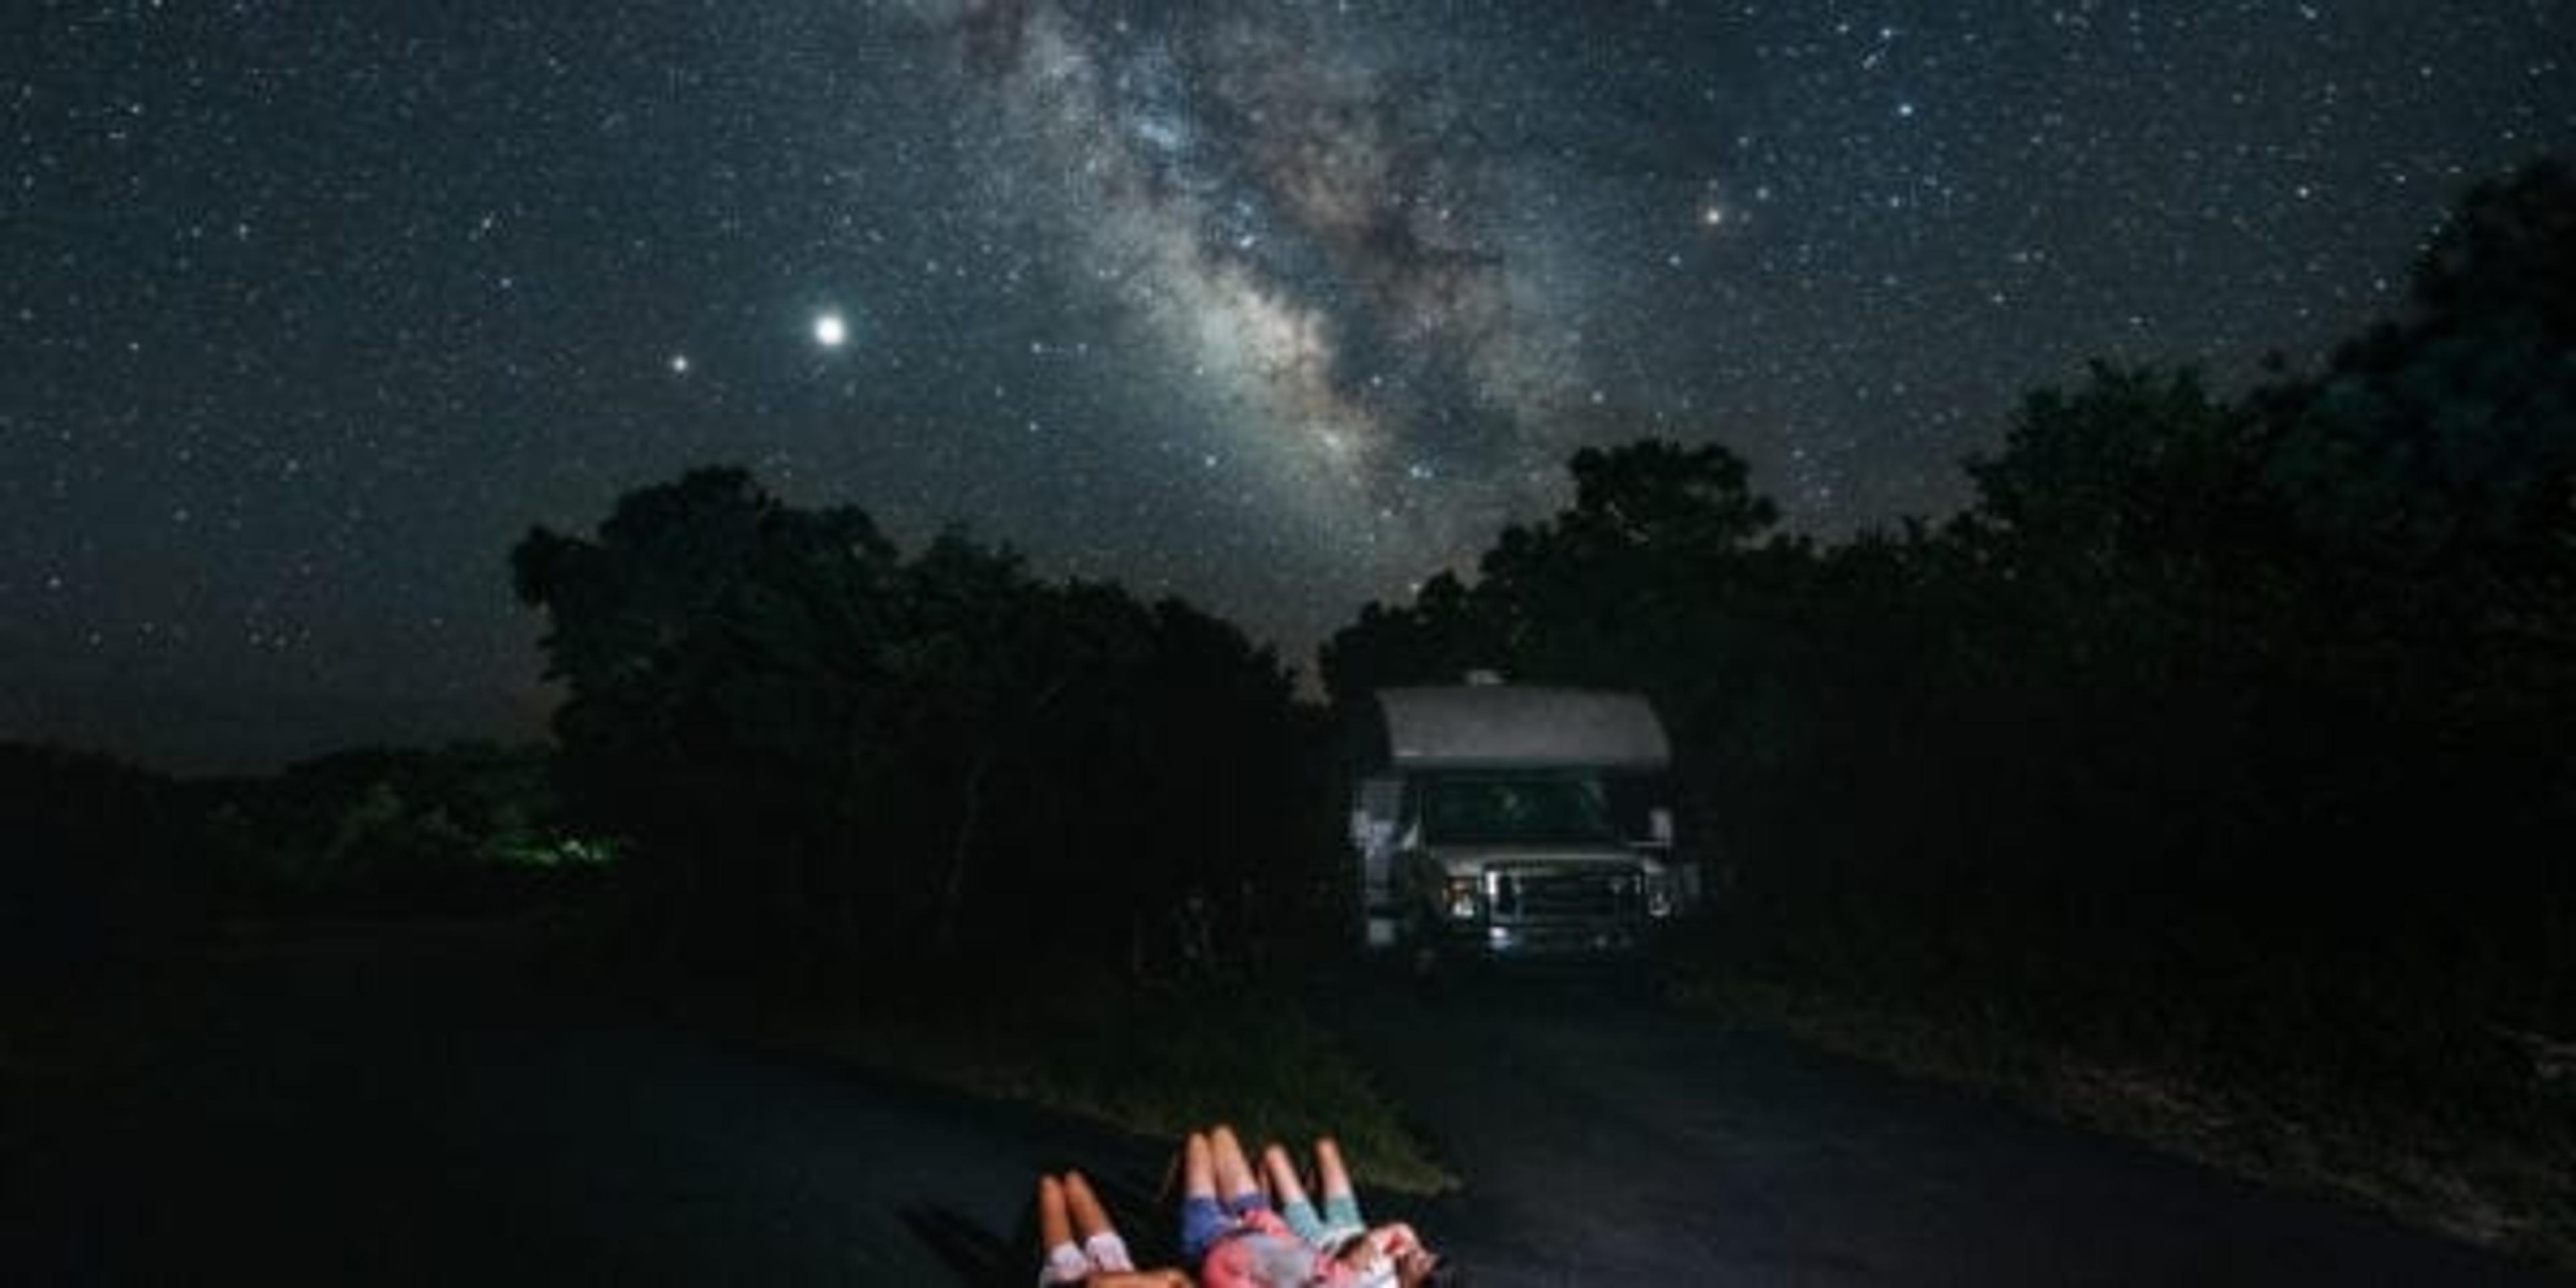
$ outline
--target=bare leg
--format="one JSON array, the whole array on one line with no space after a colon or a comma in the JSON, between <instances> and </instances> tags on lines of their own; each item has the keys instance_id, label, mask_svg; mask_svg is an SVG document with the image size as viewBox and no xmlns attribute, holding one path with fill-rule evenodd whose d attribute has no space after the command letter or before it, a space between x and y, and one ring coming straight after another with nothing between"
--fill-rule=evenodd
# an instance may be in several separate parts
<instances>
[{"instance_id":1,"label":"bare leg","mask_svg":"<svg viewBox=\"0 0 2576 1288\"><path fill-rule=\"evenodd\" d=\"M1327 1202L1337 1198L1353 1198L1355 1193L1336 1141L1328 1136L1317 1139L1314 1145L1320 1193Z\"/></svg>"},{"instance_id":2,"label":"bare leg","mask_svg":"<svg viewBox=\"0 0 2576 1288\"><path fill-rule=\"evenodd\" d=\"M1213 1169L1211 1145L1205 1134L1194 1132L1186 1138L1184 1159L1183 1193L1185 1198L1215 1198L1217 1193Z\"/></svg>"},{"instance_id":3,"label":"bare leg","mask_svg":"<svg viewBox=\"0 0 2576 1288\"><path fill-rule=\"evenodd\" d=\"M1062 1183L1065 1202L1070 1211L1073 1228L1083 1240L1088 1240L1102 1233L1116 1233L1086 1179L1077 1171L1066 1173Z\"/></svg>"},{"instance_id":4,"label":"bare leg","mask_svg":"<svg viewBox=\"0 0 2576 1288\"><path fill-rule=\"evenodd\" d=\"M1274 1143L1265 1146L1262 1157L1264 1173L1272 1188L1273 1207L1300 1241L1319 1251L1330 1249L1337 1244L1337 1232L1317 1210L1302 1184L1291 1156L1284 1147Z\"/></svg>"},{"instance_id":5,"label":"bare leg","mask_svg":"<svg viewBox=\"0 0 2576 1288\"><path fill-rule=\"evenodd\" d=\"M1287 1151L1276 1143L1266 1146L1263 1152L1263 1164L1275 1204L1283 1210L1309 1201Z\"/></svg>"},{"instance_id":6,"label":"bare leg","mask_svg":"<svg viewBox=\"0 0 2576 1288\"><path fill-rule=\"evenodd\" d=\"M1041 1176L1039 1184L1039 1226L1043 1264L1039 1283L1046 1285L1079 1285L1087 1279L1094 1268L1090 1259L1075 1242L1068 1214L1067 1195L1064 1186L1054 1176Z\"/></svg>"},{"instance_id":7,"label":"bare leg","mask_svg":"<svg viewBox=\"0 0 2576 1288\"><path fill-rule=\"evenodd\" d=\"M1244 1196L1259 1196L1262 1192L1236 1136L1229 1126L1220 1124L1211 1129L1209 1137L1218 1195L1231 1207Z\"/></svg>"},{"instance_id":8,"label":"bare leg","mask_svg":"<svg viewBox=\"0 0 2576 1288\"><path fill-rule=\"evenodd\" d=\"M1095 1269L1105 1271L1128 1271L1134 1268L1129 1252L1085 1178L1077 1171L1069 1171L1063 1178L1062 1185L1074 1228L1081 1240L1082 1249Z\"/></svg>"},{"instance_id":9,"label":"bare leg","mask_svg":"<svg viewBox=\"0 0 2576 1288\"><path fill-rule=\"evenodd\" d=\"M1067 1196L1064 1188L1054 1176L1049 1175L1039 1178L1039 1208L1040 1246L1043 1251L1073 1242L1072 1226L1068 1218Z\"/></svg>"}]
</instances>

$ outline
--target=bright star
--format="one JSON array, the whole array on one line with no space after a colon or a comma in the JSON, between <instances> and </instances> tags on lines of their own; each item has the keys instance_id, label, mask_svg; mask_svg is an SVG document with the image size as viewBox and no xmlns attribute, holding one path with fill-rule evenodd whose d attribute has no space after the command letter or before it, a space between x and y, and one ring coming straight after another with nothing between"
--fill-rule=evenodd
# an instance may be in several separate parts
<instances>
[{"instance_id":1,"label":"bright star","mask_svg":"<svg viewBox=\"0 0 2576 1288\"><path fill-rule=\"evenodd\" d=\"M669 360L669 368L674 374L685 375L690 372L692 364L688 356L684 354L673 354Z\"/></svg>"},{"instance_id":2,"label":"bright star","mask_svg":"<svg viewBox=\"0 0 2576 1288\"><path fill-rule=\"evenodd\" d=\"M848 338L847 324L839 312L825 312L816 317L813 324L813 334L817 343L827 348L837 348L842 346Z\"/></svg>"}]
</instances>

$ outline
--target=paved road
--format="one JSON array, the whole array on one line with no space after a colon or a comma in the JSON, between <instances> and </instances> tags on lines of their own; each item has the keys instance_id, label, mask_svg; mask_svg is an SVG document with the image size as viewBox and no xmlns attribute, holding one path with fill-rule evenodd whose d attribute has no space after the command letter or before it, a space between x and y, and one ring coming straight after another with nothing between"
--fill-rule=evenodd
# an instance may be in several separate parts
<instances>
[{"instance_id":1,"label":"paved road","mask_svg":"<svg viewBox=\"0 0 2576 1288\"><path fill-rule=\"evenodd\" d=\"M394 944L313 941L301 950L211 964L202 1008L176 1016L141 1073L30 1132L37 1142L5 1191L28 1209L0 1222L0 1284L485 1284L506 1283L946 1285L977 1279L959 1267L998 1257L1026 1212L1036 1171L1077 1161L1128 1177L1151 1171L1162 1147L1042 1114L968 1100L792 1057L754 1052L655 1023L638 1009L530 985L474 935L452 946L407 933ZM1014 1254L1007 1283L1025 1286L1031 1276Z\"/></svg>"},{"instance_id":2,"label":"paved road","mask_svg":"<svg viewBox=\"0 0 2576 1288\"><path fill-rule=\"evenodd\" d=\"M1886 1284L2082 1285L2501 1284L2565 1282L2351 1209L2267 1190L1995 1105L1760 1035L1717 1033L1603 989L1554 981L1490 982L1432 1001L1386 989L1350 990L1328 1009L1381 1064L1381 1077L1470 1180L1470 1192L1433 1222L1474 1246L1481 1285Z\"/></svg>"},{"instance_id":3,"label":"paved road","mask_svg":"<svg viewBox=\"0 0 2576 1288\"><path fill-rule=\"evenodd\" d=\"M528 985L469 936L451 947L414 935L399 946L328 941L209 963L187 1009L159 1012L149 1061L97 1095L0 1105L0 1276L1 1283L445 1283L1026 1284L1028 1271L1010 1243L1037 1169L1079 1160L1141 1202L1169 1145L684 1034L632 1010ZM2543 1282L2530 1272L2333 1207L2281 1197L1778 1042L1681 1028L1651 1009L1555 991L1431 1007L1369 989L1332 1004L1473 1182L1469 1192L1409 1210L1488 1285L2446 1283Z\"/></svg>"}]
</instances>

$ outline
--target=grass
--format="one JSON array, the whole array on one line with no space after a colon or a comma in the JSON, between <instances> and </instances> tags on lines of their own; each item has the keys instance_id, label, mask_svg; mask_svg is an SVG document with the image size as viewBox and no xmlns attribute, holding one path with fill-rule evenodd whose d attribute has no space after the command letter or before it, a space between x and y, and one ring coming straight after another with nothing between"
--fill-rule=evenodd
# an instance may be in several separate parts
<instances>
[{"instance_id":1,"label":"grass","mask_svg":"<svg viewBox=\"0 0 2576 1288\"><path fill-rule=\"evenodd\" d=\"M1291 988L1239 983L1149 988L1078 962L1023 972L1043 988L1016 982L964 983L935 1000L854 996L786 1002L774 996L716 1001L732 1024L751 1023L763 1040L982 1096L1039 1105L1175 1142L1189 1131L1223 1120L1252 1141L1335 1135L1361 1185L1412 1194L1442 1193L1460 1182L1400 1120L1397 1111L1343 1044L1290 1000Z\"/></svg>"},{"instance_id":2,"label":"grass","mask_svg":"<svg viewBox=\"0 0 2576 1288\"><path fill-rule=\"evenodd\" d=\"M2471 1059L2466 1052L2425 1049L2413 1054L2429 1068L2448 1059L2450 1067L2411 1082L2385 1065L2374 1079L2356 1078L2336 1063L2343 1056L2292 1025L2272 1051L2215 1056L2204 1032L2182 1012L2138 1007L2120 1016L2099 1016L2075 1037L2011 1001L1943 1002L1725 963L1697 962L1683 969L1676 994L1682 1006L1722 1024L1780 1032L1821 1047L1919 1076L1988 1092L2065 1122L2142 1142L2213 1167L2286 1188L2331 1193L2449 1236L2565 1269L2576 1269L2576 1078L2544 1061Z\"/></svg>"}]
</instances>

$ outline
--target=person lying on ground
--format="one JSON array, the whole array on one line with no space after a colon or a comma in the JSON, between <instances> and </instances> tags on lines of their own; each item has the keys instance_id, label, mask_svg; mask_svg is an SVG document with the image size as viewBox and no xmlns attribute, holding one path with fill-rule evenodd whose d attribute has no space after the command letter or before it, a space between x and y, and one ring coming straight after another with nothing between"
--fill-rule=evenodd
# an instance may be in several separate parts
<instances>
[{"instance_id":1,"label":"person lying on ground","mask_svg":"<svg viewBox=\"0 0 2576 1288\"><path fill-rule=\"evenodd\" d=\"M1199 1264L1222 1239L1273 1227L1286 1230L1244 1157L1239 1140L1229 1126L1219 1124L1205 1132L1191 1132L1184 1144L1182 1198L1180 1212L1180 1252L1185 1263Z\"/></svg>"},{"instance_id":2,"label":"person lying on ground","mask_svg":"<svg viewBox=\"0 0 2576 1288\"><path fill-rule=\"evenodd\" d=\"M1070 1171L1061 1176L1041 1175L1038 1194L1039 1234L1044 1257L1039 1279L1041 1288L1078 1284L1088 1288L1193 1288L1188 1274L1176 1268L1137 1270L1126 1245L1080 1171Z\"/></svg>"},{"instance_id":3,"label":"person lying on ground","mask_svg":"<svg viewBox=\"0 0 2576 1288\"><path fill-rule=\"evenodd\" d=\"M1336 1142L1327 1136L1314 1142L1318 1188L1323 1203L1320 1212L1307 1192L1288 1151L1276 1141L1265 1146L1262 1161L1267 1185L1285 1222L1301 1238L1318 1249L1336 1249L1367 1230Z\"/></svg>"},{"instance_id":4,"label":"person lying on ground","mask_svg":"<svg viewBox=\"0 0 2576 1288\"><path fill-rule=\"evenodd\" d=\"M1399 1222L1370 1227L1360 1212L1356 1192L1335 1140L1324 1136L1314 1142L1317 1188L1323 1201L1320 1211L1307 1193L1288 1150L1274 1141L1265 1147L1262 1160L1269 1192L1286 1225L1310 1246L1363 1269L1363 1283L1391 1282L1410 1288L1421 1283L1455 1283L1455 1273L1434 1273L1439 1259L1424 1246L1410 1225Z\"/></svg>"},{"instance_id":5,"label":"person lying on ground","mask_svg":"<svg viewBox=\"0 0 2576 1288\"><path fill-rule=\"evenodd\" d=\"M1409 1226L1363 1229L1338 1248L1324 1248L1302 1236L1273 1205L1249 1165L1231 1128L1220 1125L1188 1137L1184 1153L1181 1247L1184 1259L1198 1265L1200 1288L1377 1288L1382 1285L1448 1284L1456 1277L1422 1248ZM1336 1179L1326 1186L1327 1206L1356 1220L1357 1204L1335 1150ZM1326 1225L1308 1202L1302 1203L1320 1233ZM1336 1191L1347 1201L1335 1205ZM1293 1194L1304 1201L1302 1185Z\"/></svg>"}]
</instances>

